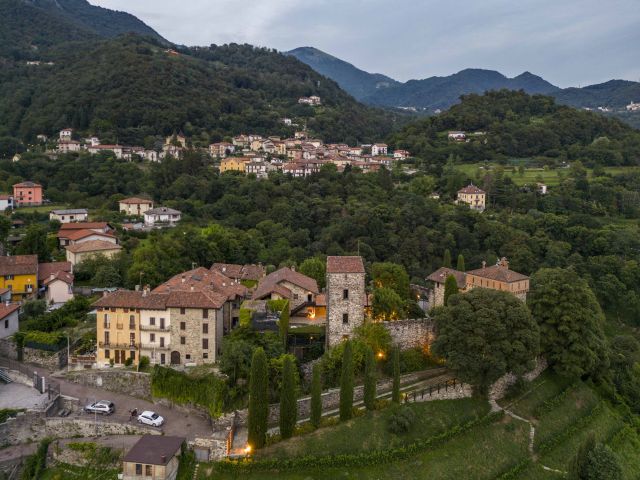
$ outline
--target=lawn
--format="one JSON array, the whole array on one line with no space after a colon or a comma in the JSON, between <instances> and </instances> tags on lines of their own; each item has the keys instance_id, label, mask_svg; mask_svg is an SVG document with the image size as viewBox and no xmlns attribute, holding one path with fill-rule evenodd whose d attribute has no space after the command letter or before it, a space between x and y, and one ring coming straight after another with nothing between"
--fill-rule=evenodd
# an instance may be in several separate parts
<instances>
[{"instance_id":1,"label":"lawn","mask_svg":"<svg viewBox=\"0 0 640 480\"><path fill-rule=\"evenodd\" d=\"M410 408L415 412L415 423L408 433L401 435L390 434L387 430L387 420L397 410L392 407L371 413L335 427L322 428L312 433L278 443L259 452L255 458L287 458L304 455L312 451L314 455L331 455L392 448L411 443L416 440L434 436L452 427L486 415L489 410L487 401L479 399L464 399L458 400L438 401L410 404ZM353 441L359 439L358 443Z\"/></svg>"},{"instance_id":2,"label":"lawn","mask_svg":"<svg viewBox=\"0 0 640 480\"><path fill-rule=\"evenodd\" d=\"M540 408L544 403L554 398L565 390L571 383L571 382L548 371L533 381L527 388L525 392L512 399L506 399L500 402L501 406L508 408L519 416L530 419L536 417L536 410Z\"/></svg>"},{"instance_id":3,"label":"lawn","mask_svg":"<svg viewBox=\"0 0 640 480\"><path fill-rule=\"evenodd\" d=\"M59 464L46 470L39 480L65 480L75 478L75 479L90 480L117 480L120 470L100 470L100 471L63 464Z\"/></svg>"},{"instance_id":4,"label":"lawn","mask_svg":"<svg viewBox=\"0 0 640 480\"><path fill-rule=\"evenodd\" d=\"M47 204L48 205L37 206L19 207L16 211L23 213L48 213L52 210L66 209L71 208L67 205Z\"/></svg>"}]
</instances>

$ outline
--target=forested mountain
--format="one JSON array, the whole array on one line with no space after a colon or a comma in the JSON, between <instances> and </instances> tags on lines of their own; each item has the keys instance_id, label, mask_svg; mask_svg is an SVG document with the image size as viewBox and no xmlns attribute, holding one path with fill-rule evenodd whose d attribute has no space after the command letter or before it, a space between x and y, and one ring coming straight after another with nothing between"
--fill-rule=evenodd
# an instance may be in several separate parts
<instances>
[{"instance_id":1,"label":"forested mountain","mask_svg":"<svg viewBox=\"0 0 640 480\"><path fill-rule=\"evenodd\" d=\"M578 88L567 88L553 94L559 102L577 107L590 107L605 106L617 108L623 107L634 101L640 102L640 83L631 81L619 80L612 80L604 83Z\"/></svg>"},{"instance_id":2,"label":"forested mountain","mask_svg":"<svg viewBox=\"0 0 640 480\"><path fill-rule=\"evenodd\" d=\"M293 134L293 128L305 127L328 141L369 142L380 140L392 130L394 115L363 106L339 88L335 82L328 80L294 58L269 50L243 45L212 46L208 48L178 48L179 52L167 50L164 41L153 37L129 34L104 39L121 31L134 30L139 21L133 17L99 9L78 0L24 2L15 0L0 0L1 26L0 69L0 135L29 140L39 133L52 134L59 129L71 126L82 133L99 135L105 141L138 144L153 142L157 137L181 130L203 143L219 140L225 136L250 131L265 134ZM313 107L297 104L300 96L320 95L323 106ZM285 128L282 117L292 117L299 126ZM79 14L74 21L66 17L72 7ZM27 65L27 61L53 62L53 65ZM102 29L103 21L110 24L111 30ZM150 33L144 28L139 28L140 33Z\"/></svg>"},{"instance_id":3,"label":"forested mountain","mask_svg":"<svg viewBox=\"0 0 640 480\"><path fill-rule=\"evenodd\" d=\"M440 114L409 125L392 136L391 144L398 148L407 148L414 154L436 164L443 165L452 154L462 161L473 162L511 158L540 157L540 163L558 164L563 161L581 160L590 164L613 165L640 165L640 132L619 121L593 113L558 104L552 97L540 95L531 96L519 91L500 90L481 95L472 94L463 96L461 103ZM452 142L447 137L448 130L462 130L468 132L468 142Z\"/></svg>"},{"instance_id":4,"label":"forested mountain","mask_svg":"<svg viewBox=\"0 0 640 480\"><path fill-rule=\"evenodd\" d=\"M346 91L356 98L360 100L375 94L377 90L385 89L391 86L400 85L397 81L384 75L375 73L369 73L357 68L349 63L312 47L300 47L285 53L294 57L313 68L317 72L334 80Z\"/></svg>"}]
</instances>

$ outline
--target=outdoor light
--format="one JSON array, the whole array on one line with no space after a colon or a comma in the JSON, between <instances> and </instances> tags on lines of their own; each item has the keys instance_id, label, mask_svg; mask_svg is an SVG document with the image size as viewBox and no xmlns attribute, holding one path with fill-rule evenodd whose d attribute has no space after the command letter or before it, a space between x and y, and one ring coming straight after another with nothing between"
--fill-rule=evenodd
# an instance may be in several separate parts
<instances>
[{"instance_id":1,"label":"outdoor light","mask_svg":"<svg viewBox=\"0 0 640 480\"><path fill-rule=\"evenodd\" d=\"M247 445L244 450L245 454L249 455L251 453L252 449L253 448L249 445Z\"/></svg>"},{"instance_id":2,"label":"outdoor light","mask_svg":"<svg viewBox=\"0 0 640 480\"><path fill-rule=\"evenodd\" d=\"M377 356L379 359L383 359L384 357L384 352L380 351L379 351L377 355Z\"/></svg>"}]
</instances>

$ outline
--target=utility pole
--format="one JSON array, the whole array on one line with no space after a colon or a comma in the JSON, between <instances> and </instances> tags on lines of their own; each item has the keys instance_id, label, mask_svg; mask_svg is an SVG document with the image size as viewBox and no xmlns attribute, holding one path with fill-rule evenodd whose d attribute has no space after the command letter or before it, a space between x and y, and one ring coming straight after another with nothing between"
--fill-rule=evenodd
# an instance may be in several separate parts
<instances>
[{"instance_id":1,"label":"utility pole","mask_svg":"<svg viewBox=\"0 0 640 480\"><path fill-rule=\"evenodd\" d=\"M67 372L71 371L70 370L70 335L71 334L67 333Z\"/></svg>"}]
</instances>

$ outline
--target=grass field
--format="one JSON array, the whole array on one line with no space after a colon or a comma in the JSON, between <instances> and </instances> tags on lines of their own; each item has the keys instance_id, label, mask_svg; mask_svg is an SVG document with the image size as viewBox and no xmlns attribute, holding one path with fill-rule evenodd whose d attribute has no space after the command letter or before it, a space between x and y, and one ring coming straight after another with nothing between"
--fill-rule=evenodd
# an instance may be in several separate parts
<instances>
[{"instance_id":1,"label":"grass field","mask_svg":"<svg viewBox=\"0 0 640 480\"><path fill-rule=\"evenodd\" d=\"M51 204L46 204L48 205L37 206L19 207L16 211L23 213L48 213L52 210L67 209L72 208L67 205Z\"/></svg>"}]
</instances>

